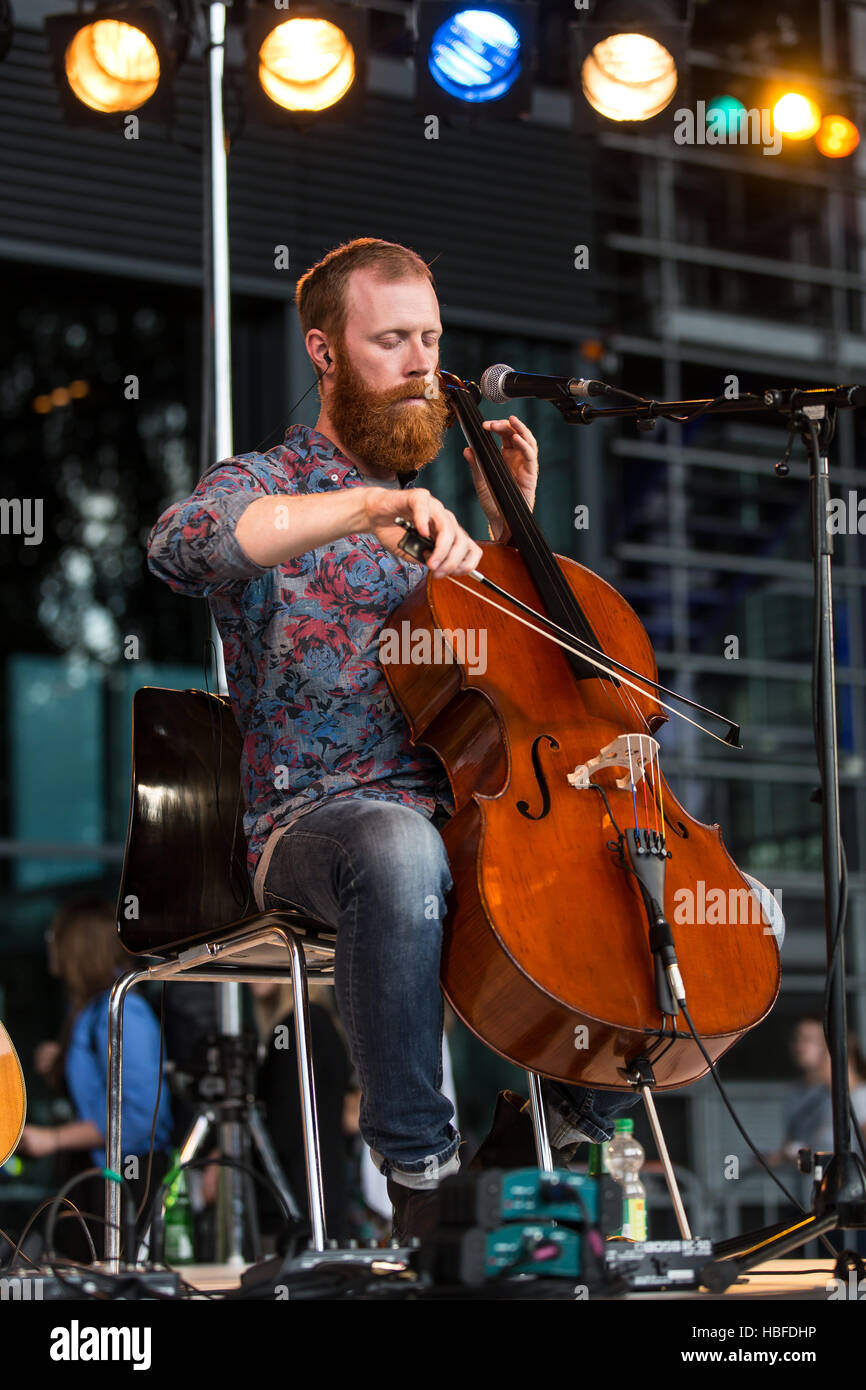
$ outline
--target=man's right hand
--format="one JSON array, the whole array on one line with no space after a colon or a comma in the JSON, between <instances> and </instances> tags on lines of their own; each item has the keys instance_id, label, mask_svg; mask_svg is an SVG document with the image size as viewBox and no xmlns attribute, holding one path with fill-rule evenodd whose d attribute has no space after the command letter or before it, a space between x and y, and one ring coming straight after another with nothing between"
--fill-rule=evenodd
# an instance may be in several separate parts
<instances>
[{"instance_id":1,"label":"man's right hand","mask_svg":"<svg viewBox=\"0 0 866 1390\"><path fill-rule=\"evenodd\" d=\"M394 518L400 516L410 521L422 536L436 542L426 562L428 568L435 577L466 574L477 568L482 558L482 549L458 523L454 515L424 488L390 489L372 486L367 488L366 507L370 531L385 547L404 561L408 558L398 547L406 532L402 528L393 524Z\"/></svg>"}]
</instances>

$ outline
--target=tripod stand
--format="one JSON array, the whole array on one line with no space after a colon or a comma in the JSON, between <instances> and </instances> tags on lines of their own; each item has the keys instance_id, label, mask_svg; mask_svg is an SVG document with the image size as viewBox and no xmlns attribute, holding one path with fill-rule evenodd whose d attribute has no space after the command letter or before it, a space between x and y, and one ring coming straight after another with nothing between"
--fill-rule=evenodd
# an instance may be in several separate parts
<instances>
[{"instance_id":1,"label":"tripod stand","mask_svg":"<svg viewBox=\"0 0 866 1390\"><path fill-rule=\"evenodd\" d=\"M264 1121L262 1107L255 1097L256 1071L256 1044L253 1038L243 1035L214 1034L206 1039L204 1065L186 1077L197 1102L195 1112L179 1151L180 1165L188 1165L204 1153L209 1134L215 1129L221 1135L226 1133L225 1124L233 1125L232 1133L239 1136L238 1159L248 1165L254 1148L270 1181L278 1193L291 1220L300 1228L304 1219L278 1159L273 1143ZM261 1238L251 1180L247 1174L237 1173L245 1182L252 1259L261 1255ZM160 1203L148 1230L161 1239L167 1189L163 1187ZM220 1185L220 1197L225 1193L225 1186ZM151 1235L152 1258L154 1240Z\"/></svg>"}]
</instances>

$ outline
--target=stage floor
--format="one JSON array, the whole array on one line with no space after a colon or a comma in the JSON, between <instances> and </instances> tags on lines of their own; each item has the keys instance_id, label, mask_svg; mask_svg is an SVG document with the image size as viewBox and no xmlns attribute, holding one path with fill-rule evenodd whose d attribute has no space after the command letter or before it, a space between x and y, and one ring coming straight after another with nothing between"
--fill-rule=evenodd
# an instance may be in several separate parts
<instances>
[{"instance_id":1,"label":"stage floor","mask_svg":"<svg viewBox=\"0 0 866 1390\"><path fill-rule=\"evenodd\" d=\"M650 1299L654 1300L733 1301L764 1299L817 1300L824 1302L828 1300L834 1268L834 1260L788 1258L768 1261L743 1275L722 1294L715 1294L703 1289L691 1291L656 1293L631 1293L625 1296L629 1301Z\"/></svg>"},{"instance_id":2,"label":"stage floor","mask_svg":"<svg viewBox=\"0 0 866 1390\"><path fill-rule=\"evenodd\" d=\"M703 1301L804 1300L829 1301L834 1264L832 1260L788 1258L769 1261L744 1275L723 1294L715 1294L703 1289L660 1292L632 1292L616 1299L605 1299L603 1295L595 1295L590 1302L657 1301L662 1302ZM215 1291L232 1289L239 1285L243 1270L235 1266L211 1264L180 1267L184 1280L212 1297Z\"/></svg>"}]
</instances>

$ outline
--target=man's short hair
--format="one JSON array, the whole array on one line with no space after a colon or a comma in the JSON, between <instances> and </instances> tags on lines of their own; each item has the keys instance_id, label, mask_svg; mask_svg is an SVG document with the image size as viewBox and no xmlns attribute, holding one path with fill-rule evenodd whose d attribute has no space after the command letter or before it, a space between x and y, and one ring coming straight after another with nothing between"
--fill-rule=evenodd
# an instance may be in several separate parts
<instances>
[{"instance_id":1,"label":"man's short hair","mask_svg":"<svg viewBox=\"0 0 866 1390\"><path fill-rule=\"evenodd\" d=\"M339 340L343 337L348 314L347 291L348 278L353 271L360 268L373 267L384 280L394 281L414 276L426 278L435 290L432 272L422 258L405 246L375 238L358 238L331 250L299 279L296 289L296 303L304 336L314 327Z\"/></svg>"}]
</instances>

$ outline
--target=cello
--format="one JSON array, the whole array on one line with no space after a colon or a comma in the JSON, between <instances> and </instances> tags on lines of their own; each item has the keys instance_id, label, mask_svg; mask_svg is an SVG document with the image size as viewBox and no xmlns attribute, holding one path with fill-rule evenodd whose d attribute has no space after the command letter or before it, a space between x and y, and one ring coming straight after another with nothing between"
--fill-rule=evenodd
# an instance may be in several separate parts
<instances>
[{"instance_id":1,"label":"cello","mask_svg":"<svg viewBox=\"0 0 866 1390\"><path fill-rule=\"evenodd\" d=\"M455 810L442 831L454 882L443 926L441 988L457 1015L488 1047L525 1070L592 1087L629 1091L637 1061L649 1062L657 1089L674 1089L696 1080L773 1006L781 981L778 943L768 917L724 846L720 828L691 818L662 776L657 733L673 710L658 682L652 643L634 611L617 590L581 564L552 552L490 434L483 429L478 387L442 370L438 379L510 531L509 541L482 543L483 560L474 576L426 577L388 620L412 641L400 643L404 658L382 665L391 690L408 723L412 740L433 750L448 773ZM486 630L486 667L466 662L466 633ZM420 649L449 654L437 664L420 664L404 657ZM416 559L431 547L414 532L403 546ZM736 743L735 725L723 742Z\"/></svg>"}]
</instances>

